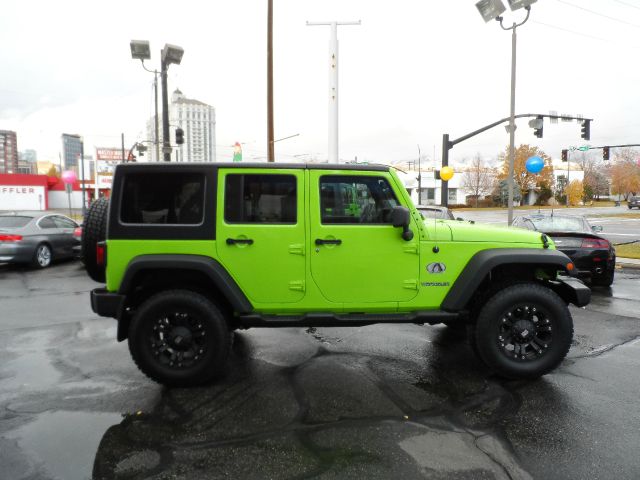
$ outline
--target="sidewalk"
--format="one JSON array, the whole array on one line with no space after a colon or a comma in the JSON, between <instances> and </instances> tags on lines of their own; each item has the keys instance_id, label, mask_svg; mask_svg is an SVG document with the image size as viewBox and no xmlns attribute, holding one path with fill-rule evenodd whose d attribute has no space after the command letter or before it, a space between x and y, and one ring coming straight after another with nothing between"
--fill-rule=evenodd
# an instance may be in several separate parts
<instances>
[{"instance_id":1,"label":"sidewalk","mask_svg":"<svg viewBox=\"0 0 640 480\"><path fill-rule=\"evenodd\" d=\"M617 257L616 260L616 264L617 266L621 266L627 268L640 268L640 259L636 259Z\"/></svg>"}]
</instances>

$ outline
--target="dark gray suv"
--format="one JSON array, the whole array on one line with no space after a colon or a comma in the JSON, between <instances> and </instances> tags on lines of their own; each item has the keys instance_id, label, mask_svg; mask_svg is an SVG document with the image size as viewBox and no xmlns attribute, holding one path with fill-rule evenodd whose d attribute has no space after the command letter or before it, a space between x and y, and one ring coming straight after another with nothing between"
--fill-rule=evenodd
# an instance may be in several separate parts
<instances>
[{"instance_id":1,"label":"dark gray suv","mask_svg":"<svg viewBox=\"0 0 640 480\"><path fill-rule=\"evenodd\" d=\"M628 208L630 209L635 208L639 208L640 210L640 197L636 196L634 197L630 197L628 203Z\"/></svg>"}]
</instances>

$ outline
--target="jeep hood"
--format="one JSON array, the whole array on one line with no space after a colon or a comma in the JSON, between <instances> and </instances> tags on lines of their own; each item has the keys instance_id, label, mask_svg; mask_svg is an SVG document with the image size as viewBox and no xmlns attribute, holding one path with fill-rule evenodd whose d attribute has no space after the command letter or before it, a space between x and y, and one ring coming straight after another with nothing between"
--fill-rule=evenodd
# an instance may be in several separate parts
<instances>
[{"instance_id":1,"label":"jeep hood","mask_svg":"<svg viewBox=\"0 0 640 480\"><path fill-rule=\"evenodd\" d=\"M444 227L444 223L450 229L452 241L469 242L513 243L523 243L540 245L542 242L541 237L541 233L515 227L497 226L482 224L471 224L466 222L454 221L441 221L441 226ZM552 244L551 239L548 243Z\"/></svg>"}]
</instances>

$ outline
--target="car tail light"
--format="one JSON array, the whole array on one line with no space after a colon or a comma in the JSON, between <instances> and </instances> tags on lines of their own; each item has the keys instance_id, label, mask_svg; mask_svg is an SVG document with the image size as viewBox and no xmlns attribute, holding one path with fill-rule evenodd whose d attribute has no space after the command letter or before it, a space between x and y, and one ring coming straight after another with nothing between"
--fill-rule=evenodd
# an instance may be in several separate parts
<instances>
[{"instance_id":1,"label":"car tail light","mask_svg":"<svg viewBox=\"0 0 640 480\"><path fill-rule=\"evenodd\" d=\"M82 236L82 227L78 227L74 229L73 236L78 239L80 239Z\"/></svg>"},{"instance_id":2,"label":"car tail light","mask_svg":"<svg viewBox=\"0 0 640 480\"><path fill-rule=\"evenodd\" d=\"M104 266L105 265L106 253L106 244L103 242L98 242L96 245L96 264L100 266Z\"/></svg>"},{"instance_id":3,"label":"car tail light","mask_svg":"<svg viewBox=\"0 0 640 480\"><path fill-rule=\"evenodd\" d=\"M610 245L609 241L604 239L587 238L583 239L581 247L584 248L592 248L596 249L603 248L609 249Z\"/></svg>"},{"instance_id":4,"label":"car tail light","mask_svg":"<svg viewBox=\"0 0 640 480\"><path fill-rule=\"evenodd\" d=\"M20 235L4 234L0 234L0 242L18 242L22 240L24 238Z\"/></svg>"}]
</instances>

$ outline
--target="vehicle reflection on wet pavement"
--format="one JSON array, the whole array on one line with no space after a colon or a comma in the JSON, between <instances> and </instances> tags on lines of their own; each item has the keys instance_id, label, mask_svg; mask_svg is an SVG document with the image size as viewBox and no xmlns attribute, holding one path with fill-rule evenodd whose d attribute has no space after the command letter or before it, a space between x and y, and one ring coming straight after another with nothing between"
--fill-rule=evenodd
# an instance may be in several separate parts
<instances>
[{"instance_id":1,"label":"vehicle reflection on wet pavement","mask_svg":"<svg viewBox=\"0 0 640 480\"><path fill-rule=\"evenodd\" d=\"M575 320L575 341L568 358L557 371L534 382L504 381L492 375L475 357L464 336L443 326L381 325L358 328L286 329L255 329L235 333L229 374L220 382L198 389L167 389L146 379L134 366L125 343L115 342L115 322L89 314L84 293L74 301L74 310L83 309L86 320L65 322L63 314L69 299L36 291L24 310L39 309L47 318L39 327L3 323L0 339L0 461L3 478L105 478L526 478L635 478L640 472L636 449L640 441L640 421L635 413L639 380L636 374L640 360L640 324L637 314L639 301L631 295L640 277L635 273L619 273L613 289L594 290L593 306L572 310ZM87 288L69 266L71 288ZM3 293L0 301L15 312L18 301ZM31 272L8 272L18 277Z\"/></svg>"}]
</instances>

